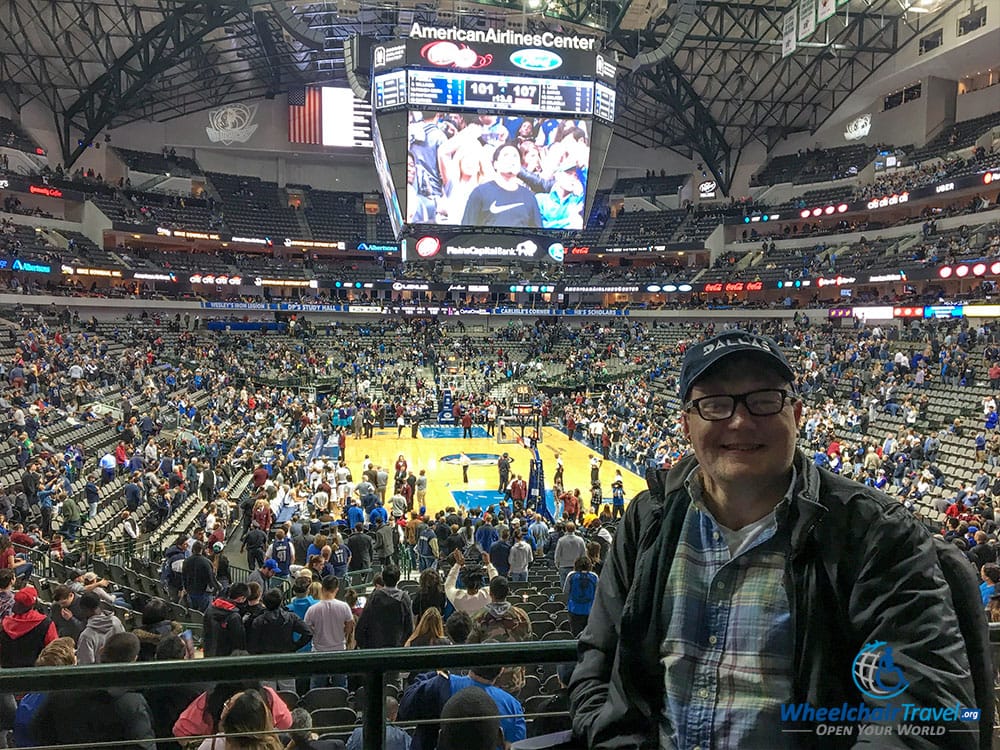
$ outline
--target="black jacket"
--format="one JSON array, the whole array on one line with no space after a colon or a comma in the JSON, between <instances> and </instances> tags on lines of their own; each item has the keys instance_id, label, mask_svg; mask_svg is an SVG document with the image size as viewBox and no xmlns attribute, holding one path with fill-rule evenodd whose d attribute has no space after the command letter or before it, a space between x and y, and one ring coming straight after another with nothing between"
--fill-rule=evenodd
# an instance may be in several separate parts
<instances>
[{"instance_id":1,"label":"black jacket","mask_svg":"<svg viewBox=\"0 0 1000 750\"><path fill-rule=\"evenodd\" d=\"M140 693L117 689L51 693L39 708L32 720L31 733L35 741L40 745L82 744L113 741L127 742L118 746L124 750L155 750L151 713L145 698Z\"/></svg>"},{"instance_id":2,"label":"black jacket","mask_svg":"<svg viewBox=\"0 0 1000 750\"><path fill-rule=\"evenodd\" d=\"M216 656L230 656L234 650L244 650L246 641L241 612L236 604L226 599L216 598L204 614L203 649L205 658Z\"/></svg>"},{"instance_id":3,"label":"black jacket","mask_svg":"<svg viewBox=\"0 0 1000 750\"><path fill-rule=\"evenodd\" d=\"M808 702L815 707L856 705L863 699L852 679L852 664L861 647L876 640L892 643L894 660L910 683L904 697L917 705L979 707L983 726L993 725L987 626L980 601L972 608L976 587L972 569L954 547L936 539L899 503L874 490L818 468L799 452L796 456L799 483L788 515L778 521L791 529L785 576L793 626L793 702ZM580 659L570 683L574 732L594 748L656 748L665 679L659 653L671 615L666 582L690 500L683 483L695 460L689 457L670 470L650 473L650 488L629 505L600 578L596 600L579 644ZM988 735L981 743L975 732L947 732L941 736L897 737L819 736L811 732L798 735L803 748L852 748L871 741L875 747L946 748L961 750L990 746ZM973 729L977 725L957 722L947 729Z\"/></svg>"},{"instance_id":4,"label":"black jacket","mask_svg":"<svg viewBox=\"0 0 1000 750\"><path fill-rule=\"evenodd\" d=\"M256 549L264 549L267 545L267 533L257 528L252 528L247 534L244 541L243 548L251 550Z\"/></svg>"},{"instance_id":5,"label":"black jacket","mask_svg":"<svg viewBox=\"0 0 1000 750\"><path fill-rule=\"evenodd\" d=\"M399 588L387 588L376 589L367 603L358 620L355 635L358 648L400 647L413 632L414 622L410 596Z\"/></svg>"},{"instance_id":6,"label":"black jacket","mask_svg":"<svg viewBox=\"0 0 1000 750\"><path fill-rule=\"evenodd\" d=\"M184 561L182 568L182 581L183 587L189 595L202 595L215 591L218 587L212 562L203 555L193 555Z\"/></svg>"},{"instance_id":7,"label":"black jacket","mask_svg":"<svg viewBox=\"0 0 1000 750\"><path fill-rule=\"evenodd\" d=\"M373 557L373 543L371 537L363 533L353 533L346 539L345 544L351 552L351 559L348 566L349 571L365 570L371 568Z\"/></svg>"},{"instance_id":8,"label":"black jacket","mask_svg":"<svg viewBox=\"0 0 1000 750\"><path fill-rule=\"evenodd\" d=\"M272 611L266 611L250 619L246 626L247 649L251 654L290 653L300 649L311 642L313 635L309 626L297 615L283 608ZM294 641L292 636L297 633L301 636L298 641Z\"/></svg>"}]
</instances>

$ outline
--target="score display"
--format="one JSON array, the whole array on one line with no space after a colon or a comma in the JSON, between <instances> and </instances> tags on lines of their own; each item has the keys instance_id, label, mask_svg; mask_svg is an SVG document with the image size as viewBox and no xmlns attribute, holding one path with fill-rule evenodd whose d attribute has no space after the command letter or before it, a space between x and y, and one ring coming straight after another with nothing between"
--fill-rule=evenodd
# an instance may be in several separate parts
<instances>
[{"instance_id":1,"label":"score display","mask_svg":"<svg viewBox=\"0 0 1000 750\"><path fill-rule=\"evenodd\" d=\"M489 237L520 236L507 253L492 253L499 240L480 241L475 251L452 248L452 255L493 255L562 262L562 240L525 239L524 232L574 232L584 229L610 146L616 112L616 60L599 51L597 40L574 35L517 33L503 29L474 30L448 27L428 27L414 23L407 38L375 43L372 48L371 97L377 143L375 153L380 182L397 240L407 235L419 239L417 258L433 258L424 241L446 226L458 236L489 227ZM528 246L549 251L527 253Z\"/></svg>"},{"instance_id":2,"label":"score display","mask_svg":"<svg viewBox=\"0 0 1000 750\"><path fill-rule=\"evenodd\" d=\"M374 94L373 103L376 109L386 109L403 106L407 103L407 79L405 70L400 70L374 76L372 82Z\"/></svg>"},{"instance_id":3,"label":"score display","mask_svg":"<svg viewBox=\"0 0 1000 750\"><path fill-rule=\"evenodd\" d=\"M599 81L595 83L594 112L595 116L612 124L615 119L616 97L616 93L615 89L608 85Z\"/></svg>"},{"instance_id":4,"label":"score display","mask_svg":"<svg viewBox=\"0 0 1000 750\"><path fill-rule=\"evenodd\" d=\"M550 79L523 76L499 76L439 71L409 70L406 88L407 102L411 107L511 111L560 115L594 115L594 81Z\"/></svg>"}]
</instances>

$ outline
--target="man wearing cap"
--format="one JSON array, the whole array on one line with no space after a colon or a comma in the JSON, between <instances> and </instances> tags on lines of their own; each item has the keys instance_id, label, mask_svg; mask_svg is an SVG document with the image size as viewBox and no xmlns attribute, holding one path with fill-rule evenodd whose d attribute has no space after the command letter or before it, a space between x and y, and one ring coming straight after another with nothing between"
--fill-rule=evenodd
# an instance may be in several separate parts
<instances>
[{"instance_id":1,"label":"man wearing cap","mask_svg":"<svg viewBox=\"0 0 1000 750\"><path fill-rule=\"evenodd\" d=\"M37 590L31 586L25 586L14 594L12 614L4 618L0 624L0 667L6 668L25 667L32 667L43 648L58 637L57 629L52 619L35 609L37 598Z\"/></svg>"},{"instance_id":2,"label":"man wearing cap","mask_svg":"<svg viewBox=\"0 0 1000 750\"><path fill-rule=\"evenodd\" d=\"M603 570L587 627L580 636L580 659L570 683L574 731L591 747L729 748L854 747L868 716L849 723L854 739L817 739L815 714L788 721L781 706L819 707L865 704L854 678L853 664L866 644L883 641L877 677L896 687L907 681L896 704L977 706L992 724L992 702L977 689L988 658L984 620L965 616L961 630L957 612L972 613L975 605L974 575L955 549L938 541L897 502L870 488L818 468L795 447L803 406L795 391L793 369L772 339L731 329L687 348L680 375L681 426L694 451L668 471L649 472L650 490L629 503ZM921 739L920 747L980 748L977 723L944 720L945 734Z\"/></svg>"},{"instance_id":3,"label":"man wearing cap","mask_svg":"<svg viewBox=\"0 0 1000 750\"><path fill-rule=\"evenodd\" d=\"M249 594L249 586L245 583L234 583L225 597L217 597L205 612L203 638L203 651L206 658L231 655L233 651L245 649L246 643L241 607L245 607Z\"/></svg>"},{"instance_id":4,"label":"man wearing cap","mask_svg":"<svg viewBox=\"0 0 1000 750\"><path fill-rule=\"evenodd\" d=\"M262 591L267 591L271 586L271 579L279 573L280 567L274 558L269 558L264 561L263 565L248 576L248 583L257 582L261 587Z\"/></svg>"}]
</instances>

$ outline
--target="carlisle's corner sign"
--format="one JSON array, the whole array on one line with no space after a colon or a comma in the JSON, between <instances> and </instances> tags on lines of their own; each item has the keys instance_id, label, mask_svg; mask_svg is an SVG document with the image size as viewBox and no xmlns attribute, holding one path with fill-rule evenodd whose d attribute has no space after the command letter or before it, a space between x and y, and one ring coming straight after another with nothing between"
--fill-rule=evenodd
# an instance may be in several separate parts
<instances>
[{"instance_id":1,"label":"carlisle's corner sign","mask_svg":"<svg viewBox=\"0 0 1000 750\"><path fill-rule=\"evenodd\" d=\"M230 145L236 142L243 143L247 142L259 127L254 121L258 108L257 104L234 103L208 112L209 124L206 128L206 134L211 142L226 145Z\"/></svg>"},{"instance_id":2,"label":"carlisle's corner sign","mask_svg":"<svg viewBox=\"0 0 1000 750\"><path fill-rule=\"evenodd\" d=\"M847 126L844 135L845 140L851 141L863 139L869 135L872 123L872 115L869 113L858 117L851 121Z\"/></svg>"}]
</instances>

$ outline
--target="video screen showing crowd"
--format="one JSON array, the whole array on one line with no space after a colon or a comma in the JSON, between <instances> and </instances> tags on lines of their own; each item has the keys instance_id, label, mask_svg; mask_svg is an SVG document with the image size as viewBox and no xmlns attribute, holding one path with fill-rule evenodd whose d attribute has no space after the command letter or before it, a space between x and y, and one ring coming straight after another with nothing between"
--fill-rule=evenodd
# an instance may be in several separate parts
<instances>
[{"instance_id":1,"label":"video screen showing crowd","mask_svg":"<svg viewBox=\"0 0 1000 750\"><path fill-rule=\"evenodd\" d=\"M410 111L408 124L407 223L559 230L582 230L590 154L589 122L577 119L545 117L478 115L452 112Z\"/></svg>"}]
</instances>

